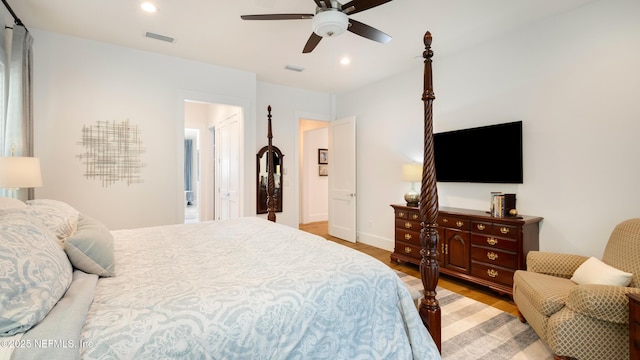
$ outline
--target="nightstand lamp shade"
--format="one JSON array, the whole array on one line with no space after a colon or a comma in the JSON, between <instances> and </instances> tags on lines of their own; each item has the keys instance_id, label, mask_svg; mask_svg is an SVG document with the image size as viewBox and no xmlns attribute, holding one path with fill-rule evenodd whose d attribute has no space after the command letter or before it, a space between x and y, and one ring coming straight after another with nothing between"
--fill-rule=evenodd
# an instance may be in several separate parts
<instances>
[{"instance_id":1,"label":"nightstand lamp shade","mask_svg":"<svg viewBox=\"0 0 640 360\"><path fill-rule=\"evenodd\" d=\"M410 164L403 164L403 181L411 182L411 190L404 195L405 201L407 202L407 206L418 206L419 198L419 193L415 189L415 182L420 182L422 178L422 164L416 163Z\"/></svg>"},{"instance_id":2,"label":"nightstand lamp shade","mask_svg":"<svg viewBox=\"0 0 640 360\"><path fill-rule=\"evenodd\" d=\"M39 158L31 157L0 157L0 188L14 189L39 187L42 186L42 179Z\"/></svg>"}]
</instances>

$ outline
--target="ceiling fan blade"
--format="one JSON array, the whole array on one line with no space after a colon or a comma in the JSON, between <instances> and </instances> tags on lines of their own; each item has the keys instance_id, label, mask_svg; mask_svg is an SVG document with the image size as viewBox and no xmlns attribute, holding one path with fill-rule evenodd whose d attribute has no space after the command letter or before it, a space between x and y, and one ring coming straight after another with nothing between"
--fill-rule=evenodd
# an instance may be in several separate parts
<instances>
[{"instance_id":1,"label":"ceiling fan blade","mask_svg":"<svg viewBox=\"0 0 640 360\"><path fill-rule=\"evenodd\" d=\"M316 2L317 7L323 9L332 8L332 5L330 0L314 0L315 4Z\"/></svg>"},{"instance_id":2,"label":"ceiling fan blade","mask_svg":"<svg viewBox=\"0 0 640 360\"><path fill-rule=\"evenodd\" d=\"M353 0L343 5L341 8L347 10L352 7L355 9L350 11L344 11L349 15L351 15L362 11L367 10L391 1L392 0Z\"/></svg>"},{"instance_id":3,"label":"ceiling fan blade","mask_svg":"<svg viewBox=\"0 0 640 360\"><path fill-rule=\"evenodd\" d=\"M318 44L322 39L322 37L314 33L312 33L304 47L303 52L304 53L309 53L313 51Z\"/></svg>"},{"instance_id":4,"label":"ceiling fan blade","mask_svg":"<svg viewBox=\"0 0 640 360\"><path fill-rule=\"evenodd\" d=\"M392 37L385 33L372 27L358 21L351 19L349 19L350 26L348 27L348 31L366 38L382 43L386 43L391 41Z\"/></svg>"},{"instance_id":5,"label":"ceiling fan blade","mask_svg":"<svg viewBox=\"0 0 640 360\"><path fill-rule=\"evenodd\" d=\"M243 15L240 17L244 20L287 20L308 19L312 19L314 15L312 14L262 14L260 15Z\"/></svg>"}]
</instances>

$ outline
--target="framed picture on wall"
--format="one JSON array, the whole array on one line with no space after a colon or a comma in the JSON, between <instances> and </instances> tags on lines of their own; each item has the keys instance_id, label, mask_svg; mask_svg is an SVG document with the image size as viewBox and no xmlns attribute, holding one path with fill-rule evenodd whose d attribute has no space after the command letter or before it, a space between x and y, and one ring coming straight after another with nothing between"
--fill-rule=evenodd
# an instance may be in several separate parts
<instances>
[{"instance_id":1,"label":"framed picture on wall","mask_svg":"<svg viewBox=\"0 0 640 360\"><path fill-rule=\"evenodd\" d=\"M328 176L328 165L322 164L320 165L319 166L319 176Z\"/></svg>"},{"instance_id":2,"label":"framed picture on wall","mask_svg":"<svg viewBox=\"0 0 640 360\"><path fill-rule=\"evenodd\" d=\"M318 149L318 164L328 164L328 149Z\"/></svg>"}]
</instances>

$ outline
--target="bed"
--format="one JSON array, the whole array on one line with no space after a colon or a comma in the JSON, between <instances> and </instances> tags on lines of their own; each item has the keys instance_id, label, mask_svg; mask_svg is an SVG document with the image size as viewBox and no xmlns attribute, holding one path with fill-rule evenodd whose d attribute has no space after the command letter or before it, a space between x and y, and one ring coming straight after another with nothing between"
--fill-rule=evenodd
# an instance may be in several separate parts
<instances>
[{"instance_id":1,"label":"bed","mask_svg":"<svg viewBox=\"0 0 640 360\"><path fill-rule=\"evenodd\" d=\"M269 211L268 220L257 217L110 231L98 220L81 213L68 204L57 200L40 199L23 202L13 199L1 199L0 207L0 359L395 359L439 359L440 309L434 293L438 278L435 223L437 215L437 195L434 202L435 182L425 156L425 167L421 199L423 261L421 271L425 292L417 310L407 288L387 265L369 256L319 237L275 223L275 212ZM430 36L425 35L425 152L427 156L432 93L427 87L430 82ZM269 110L269 148L271 152L271 118ZM269 209L274 210L273 200L268 198Z\"/></svg>"},{"instance_id":2,"label":"bed","mask_svg":"<svg viewBox=\"0 0 640 360\"><path fill-rule=\"evenodd\" d=\"M189 224L109 231L96 220L77 212L66 203L41 198L17 209L0 211L2 292L3 318L0 327L6 336L2 340L2 350L13 350L13 358L108 359L323 359L439 359L437 348L423 326L407 288L388 266L366 255L313 235L256 217ZM86 253L78 259L75 249ZM64 238L64 251L58 244ZM88 263L87 255L95 260Z\"/></svg>"}]
</instances>

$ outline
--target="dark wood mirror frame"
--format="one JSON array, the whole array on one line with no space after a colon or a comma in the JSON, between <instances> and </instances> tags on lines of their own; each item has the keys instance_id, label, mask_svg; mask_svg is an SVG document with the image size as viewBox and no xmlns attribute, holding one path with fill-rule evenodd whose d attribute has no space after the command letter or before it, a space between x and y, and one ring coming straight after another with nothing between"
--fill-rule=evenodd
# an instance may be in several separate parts
<instances>
[{"instance_id":1,"label":"dark wood mirror frame","mask_svg":"<svg viewBox=\"0 0 640 360\"><path fill-rule=\"evenodd\" d=\"M257 169L256 173L257 179L257 214L263 214L268 212L267 195L267 184L268 180L267 167L267 158L268 146L263 146L257 154ZM275 199L276 212L282 212L282 184L283 154L276 146L272 146L274 159L273 163L275 191L274 195Z\"/></svg>"}]
</instances>

